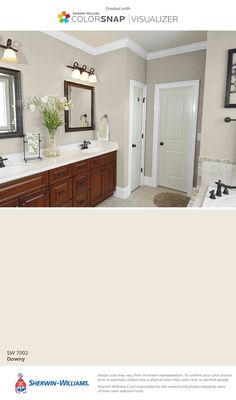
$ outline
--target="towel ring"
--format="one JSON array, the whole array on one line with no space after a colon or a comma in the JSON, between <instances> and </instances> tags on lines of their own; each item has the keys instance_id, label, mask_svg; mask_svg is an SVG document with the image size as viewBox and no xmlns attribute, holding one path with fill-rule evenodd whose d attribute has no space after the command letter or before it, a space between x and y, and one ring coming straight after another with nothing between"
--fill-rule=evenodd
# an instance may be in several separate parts
<instances>
[{"instance_id":1,"label":"towel ring","mask_svg":"<svg viewBox=\"0 0 236 400\"><path fill-rule=\"evenodd\" d=\"M101 116L100 121L104 118L108 119L108 115L107 114L103 114L105 115Z\"/></svg>"}]
</instances>

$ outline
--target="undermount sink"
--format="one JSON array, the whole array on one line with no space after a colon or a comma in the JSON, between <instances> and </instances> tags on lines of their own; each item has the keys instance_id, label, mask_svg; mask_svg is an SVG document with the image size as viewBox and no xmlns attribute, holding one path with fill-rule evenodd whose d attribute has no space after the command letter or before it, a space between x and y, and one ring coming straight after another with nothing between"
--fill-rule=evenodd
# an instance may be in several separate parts
<instances>
[{"instance_id":1,"label":"undermount sink","mask_svg":"<svg viewBox=\"0 0 236 400\"><path fill-rule=\"evenodd\" d=\"M99 152L103 149L100 147L91 147L87 149L84 149L81 151L87 154L94 154Z\"/></svg>"},{"instance_id":2,"label":"undermount sink","mask_svg":"<svg viewBox=\"0 0 236 400\"><path fill-rule=\"evenodd\" d=\"M28 166L26 164L24 165L8 165L2 168L0 168L0 176L5 176L3 177L9 176L13 176L18 175L25 172L27 170Z\"/></svg>"}]
</instances>

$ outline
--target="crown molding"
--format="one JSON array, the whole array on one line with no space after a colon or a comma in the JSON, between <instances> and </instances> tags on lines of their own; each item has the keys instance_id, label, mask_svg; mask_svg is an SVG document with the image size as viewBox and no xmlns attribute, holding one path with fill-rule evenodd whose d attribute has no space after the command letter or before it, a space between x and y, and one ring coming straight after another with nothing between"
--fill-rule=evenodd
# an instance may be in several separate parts
<instances>
[{"instance_id":1,"label":"crown molding","mask_svg":"<svg viewBox=\"0 0 236 400\"><path fill-rule=\"evenodd\" d=\"M129 49L145 59L146 59L147 54L145 50L136 43L130 39L129 38L125 38L120 40L108 43L104 45L100 46L94 48L94 55L98 55L123 48L129 48Z\"/></svg>"},{"instance_id":2,"label":"crown molding","mask_svg":"<svg viewBox=\"0 0 236 400\"><path fill-rule=\"evenodd\" d=\"M148 53L146 58L147 60L151 60L165 57L192 52L206 49L207 47L207 41L202 41L204 42L198 42L187 45L177 47Z\"/></svg>"},{"instance_id":3,"label":"crown molding","mask_svg":"<svg viewBox=\"0 0 236 400\"><path fill-rule=\"evenodd\" d=\"M128 47L127 46L127 38L126 38L119 40L108 43L97 47L94 47L94 55L99 55L112 51L124 48Z\"/></svg>"},{"instance_id":4,"label":"crown molding","mask_svg":"<svg viewBox=\"0 0 236 400\"><path fill-rule=\"evenodd\" d=\"M126 38L108 43L104 45L96 47L91 46L80 40L66 33L58 31L42 31L43 33L48 35L63 42L95 56L103 54L112 51L118 50L124 48L128 48L140 56L146 59L147 54L145 50L135 42L128 38Z\"/></svg>"},{"instance_id":5,"label":"crown molding","mask_svg":"<svg viewBox=\"0 0 236 400\"><path fill-rule=\"evenodd\" d=\"M128 38L127 39L127 46L130 50L134 52L140 56L145 59L147 59L147 57L148 53L140 46L135 42L132 40Z\"/></svg>"},{"instance_id":6,"label":"crown molding","mask_svg":"<svg viewBox=\"0 0 236 400\"><path fill-rule=\"evenodd\" d=\"M66 33L58 31L42 31L43 33L61 41L67 44L86 52L91 55L94 55L94 47L89 45L82 41Z\"/></svg>"},{"instance_id":7,"label":"crown molding","mask_svg":"<svg viewBox=\"0 0 236 400\"><path fill-rule=\"evenodd\" d=\"M191 44L168 49L158 51L154 52L147 52L140 46L135 42L129 38L125 38L120 40L111 42L101 46L94 47L66 33L58 31L42 31L43 33L48 35L63 42L76 48L86 52L89 54L94 56L117 50L124 48L128 48L129 49L143 58L147 60L151 60L170 56L175 55L207 49L207 41L193 43Z\"/></svg>"}]
</instances>

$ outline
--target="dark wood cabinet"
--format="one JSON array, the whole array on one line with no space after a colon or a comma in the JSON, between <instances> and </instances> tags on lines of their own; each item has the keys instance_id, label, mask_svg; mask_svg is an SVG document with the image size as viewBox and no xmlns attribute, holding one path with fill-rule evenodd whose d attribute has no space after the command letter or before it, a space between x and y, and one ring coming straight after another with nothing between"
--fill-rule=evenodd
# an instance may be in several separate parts
<instances>
[{"instance_id":1,"label":"dark wood cabinet","mask_svg":"<svg viewBox=\"0 0 236 400\"><path fill-rule=\"evenodd\" d=\"M112 195L116 188L116 165L114 162L109 164L104 167L104 198L110 197Z\"/></svg>"},{"instance_id":2,"label":"dark wood cabinet","mask_svg":"<svg viewBox=\"0 0 236 400\"><path fill-rule=\"evenodd\" d=\"M90 159L86 160L84 160L73 164L73 166L72 170L73 176L79 175L79 174L87 172L90 170Z\"/></svg>"},{"instance_id":3,"label":"dark wood cabinet","mask_svg":"<svg viewBox=\"0 0 236 400\"><path fill-rule=\"evenodd\" d=\"M88 191L90 188L90 173L86 173L74 177L73 180L73 196L76 196L80 194L85 191Z\"/></svg>"},{"instance_id":4,"label":"dark wood cabinet","mask_svg":"<svg viewBox=\"0 0 236 400\"><path fill-rule=\"evenodd\" d=\"M91 171L91 205L92 207L97 205L103 201L104 197L104 167L98 167L100 168L95 168L95 169Z\"/></svg>"},{"instance_id":5,"label":"dark wood cabinet","mask_svg":"<svg viewBox=\"0 0 236 400\"><path fill-rule=\"evenodd\" d=\"M42 173L23 178L13 181L6 183L0 185L0 205L7 202L19 197L40 189L42 189L48 186L48 172L44 172L46 173Z\"/></svg>"},{"instance_id":6,"label":"dark wood cabinet","mask_svg":"<svg viewBox=\"0 0 236 400\"><path fill-rule=\"evenodd\" d=\"M110 153L103 156L99 156L92 160L91 165L92 168L91 173L91 206L96 206L104 200L112 195L115 190L116 186L116 152Z\"/></svg>"},{"instance_id":7,"label":"dark wood cabinet","mask_svg":"<svg viewBox=\"0 0 236 400\"><path fill-rule=\"evenodd\" d=\"M48 189L44 189L25 196L19 198L19 206L22 207L49 207L49 193Z\"/></svg>"},{"instance_id":8,"label":"dark wood cabinet","mask_svg":"<svg viewBox=\"0 0 236 400\"><path fill-rule=\"evenodd\" d=\"M71 199L69 200L68 200L56 206L57 207L73 207L73 200Z\"/></svg>"},{"instance_id":9,"label":"dark wood cabinet","mask_svg":"<svg viewBox=\"0 0 236 400\"><path fill-rule=\"evenodd\" d=\"M48 171L12 181L0 185L0 207L92 207L96 206L108 197L112 195L116 187L116 151L53 169Z\"/></svg>"},{"instance_id":10,"label":"dark wood cabinet","mask_svg":"<svg viewBox=\"0 0 236 400\"><path fill-rule=\"evenodd\" d=\"M76 207L89 207L91 206L90 199L90 191L87 191L79 195L73 199L73 206Z\"/></svg>"},{"instance_id":11,"label":"dark wood cabinet","mask_svg":"<svg viewBox=\"0 0 236 400\"><path fill-rule=\"evenodd\" d=\"M52 184L59 182L67 178L70 178L72 175L72 166L70 165L64 165L66 166L59 167L55 169L49 171L49 183Z\"/></svg>"},{"instance_id":12,"label":"dark wood cabinet","mask_svg":"<svg viewBox=\"0 0 236 400\"><path fill-rule=\"evenodd\" d=\"M18 199L13 199L13 200L6 202L2 204L1 205L0 207L19 207L19 204Z\"/></svg>"},{"instance_id":13,"label":"dark wood cabinet","mask_svg":"<svg viewBox=\"0 0 236 400\"><path fill-rule=\"evenodd\" d=\"M51 186L50 189L50 203L52 207L54 207L68 200L72 199L72 178L65 180L56 184Z\"/></svg>"}]
</instances>

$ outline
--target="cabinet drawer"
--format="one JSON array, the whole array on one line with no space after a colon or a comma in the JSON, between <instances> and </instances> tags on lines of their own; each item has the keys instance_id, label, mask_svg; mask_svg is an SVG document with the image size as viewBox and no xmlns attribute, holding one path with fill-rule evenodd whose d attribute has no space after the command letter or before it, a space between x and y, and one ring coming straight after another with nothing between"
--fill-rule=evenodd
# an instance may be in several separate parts
<instances>
[{"instance_id":1,"label":"cabinet drawer","mask_svg":"<svg viewBox=\"0 0 236 400\"><path fill-rule=\"evenodd\" d=\"M1 207L19 207L18 199L13 199L15 200L12 200L8 202L1 204Z\"/></svg>"},{"instance_id":2,"label":"cabinet drawer","mask_svg":"<svg viewBox=\"0 0 236 400\"><path fill-rule=\"evenodd\" d=\"M19 200L19 206L22 207L49 207L49 193L48 189L44 189L39 191L38 191L22 197Z\"/></svg>"},{"instance_id":3,"label":"cabinet drawer","mask_svg":"<svg viewBox=\"0 0 236 400\"><path fill-rule=\"evenodd\" d=\"M76 196L81 193L90 189L90 173L84 173L86 174L79 175L73 178L73 196Z\"/></svg>"},{"instance_id":4,"label":"cabinet drawer","mask_svg":"<svg viewBox=\"0 0 236 400\"><path fill-rule=\"evenodd\" d=\"M0 204L8 201L12 199L29 193L38 189L42 189L48 186L48 172L38 174L23 178L11 182L5 183L0 185Z\"/></svg>"},{"instance_id":5,"label":"cabinet drawer","mask_svg":"<svg viewBox=\"0 0 236 400\"><path fill-rule=\"evenodd\" d=\"M50 202L51 206L55 206L59 205L59 204L71 199L72 197L72 179L68 179L61 182L50 187Z\"/></svg>"},{"instance_id":6,"label":"cabinet drawer","mask_svg":"<svg viewBox=\"0 0 236 400\"><path fill-rule=\"evenodd\" d=\"M91 159L91 168L94 168L99 167L106 164L111 162L116 161L116 152L111 152Z\"/></svg>"},{"instance_id":7,"label":"cabinet drawer","mask_svg":"<svg viewBox=\"0 0 236 400\"><path fill-rule=\"evenodd\" d=\"M90 207L90 191L88 191L81 194L73 199L73 207Z\"/></svg>"},{"instance_id":8,"label":"cabinet drawer","mask_svg":"<svg viewBox=\"0 0 236 400\"><path fill-rule=\"evenodd\" d=\"M75 176L81 173L82 173L86 172L90 170L90 160L83 160L85 161L81 161L77 163L73 164L73 176Z\"/></svg>"},{"instance_id":9,"label":"cabinet drawer","mask_svg":"<svg viewBox=\"0 0 236 400\"><path fill-rule=\"evenodd\" d=\"M71 200L67 200L67 201L63 203L58 205L58 207L73 207L73 203L72 198Z\"/></svg>"},{"instance_id":10,"label":"cabinet drawer","mask_svg":"<svg viewBox=\"0 0 236 400\"><path fill-rule=\"evenodd\" d=\"M54 184L55 183L63 180L66 178L70 178L72 175L72 166L70 165L66 165L49 171L49 180L50 184Z\"/></svg>"}]
</instances>

